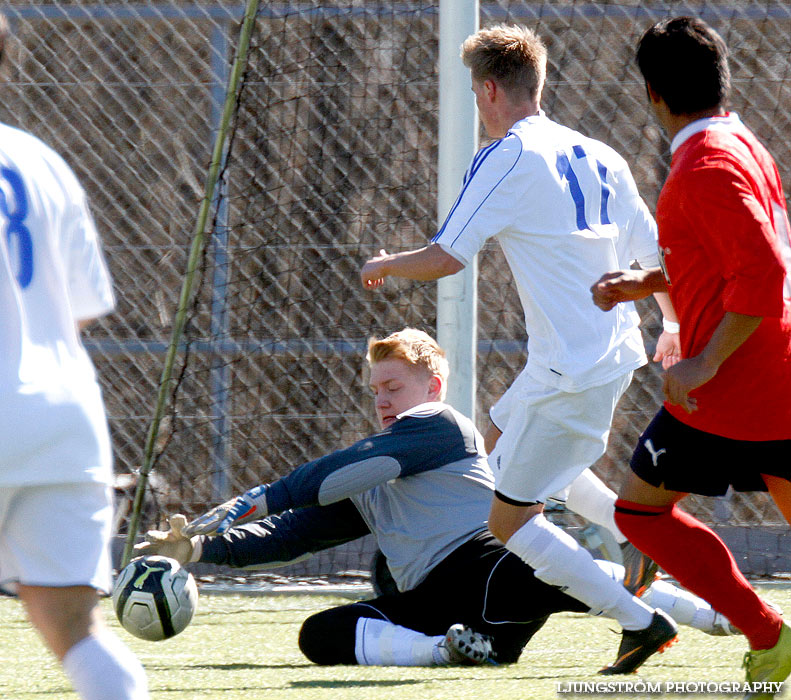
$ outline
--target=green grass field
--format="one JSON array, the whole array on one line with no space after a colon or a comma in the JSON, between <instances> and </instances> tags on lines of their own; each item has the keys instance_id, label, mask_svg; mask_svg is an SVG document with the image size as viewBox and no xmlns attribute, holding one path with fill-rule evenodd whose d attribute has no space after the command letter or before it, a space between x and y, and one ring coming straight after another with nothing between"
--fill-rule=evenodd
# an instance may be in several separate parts
<instances>
[{"instance_id":1,"label":"green grass field","mask_svg":"<svg viewBox=\"0 0 791 700\"><path fill-rule=\"evenodd\" d=\"M659 693L606 694L557 693L558 685L574 681L607 681L594 672L614 658L618 640L613 621L573 614L558 614L537 634L517 664L501 667L435 668L317 667L305 661L296 644L300 622L312 612L349 601L331 597L278 595L266 596L202 595L198 612L190 626L180 635L165 642L151 643L133 638L118 626L107 600L103 604L111 624L142 660L147 669L153 700L348 700L464 700L541 700L546 698L603 697L660 697ZM77 700L64 675L28 625L17 600L0 598L0 698L19 700ZM637 675L625 680L658 683L688 681L742 681L741 660L746 647L743 637L714 638L683 627L677 644L663 654L654 656ZM791 611L791 587L769 586L759 587L765 598ZM697 698L738 697L742 695L697 694ZM683 696L662 692L661 697L674 698Z\"/></svg>"}]
</instances>

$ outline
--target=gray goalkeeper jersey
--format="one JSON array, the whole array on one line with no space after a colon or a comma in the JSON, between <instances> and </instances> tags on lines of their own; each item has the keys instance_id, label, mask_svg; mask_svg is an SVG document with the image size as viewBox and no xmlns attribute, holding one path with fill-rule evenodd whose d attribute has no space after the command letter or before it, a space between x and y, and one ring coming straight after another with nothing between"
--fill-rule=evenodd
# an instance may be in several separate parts
<instances>
[{"instance_id":1,"label":"gray goalkeeper jersey","mask_svg":"<svg viewBox=\"0 0 791 700\"><path fill-rule=\"evenodd\" d=\"M394 439L414 443L411 451L403 453L401 467L412 455L419 466L427 443L438 441L437 447L446 449L447 460L435 467L402 476L403 469L393 478L351 498L376 538L400 591L412 589L448 554L476 533L485 529L494 489L494 479L483 449L483 440L471 421L447 405L439 404L423 404L407 414L414 422L414 429L402 437L396 429Z\"/></svg>"},{"instance_id":2,"label":"gray goalkeeper jersey","mask_svg":"<svg viewBox=\"0 0 791 700\"><path fill-rule=\"evenodd\" d=\"M261 522L232 529L226 536L205 542L202 561L249 567L287 563L315 551L373 533L400 591L414 588L444 557L486 527L495 481L487 462L480 433L469 419L443 403L425 403L405 412L388 428L347 448L297 467L294 471L266 488L267 507L272 515Z\"/></svg>"}]
</instances>

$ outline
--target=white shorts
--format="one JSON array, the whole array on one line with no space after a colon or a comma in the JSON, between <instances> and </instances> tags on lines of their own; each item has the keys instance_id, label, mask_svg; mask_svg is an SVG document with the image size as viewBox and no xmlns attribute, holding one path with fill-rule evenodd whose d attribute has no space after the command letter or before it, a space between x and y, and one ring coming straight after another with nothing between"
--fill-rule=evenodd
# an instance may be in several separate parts
<instances>
[{"instance_id":1,"label":"white shorts","mask_svg":"<svg viewBox=\"0 0 791 700\"><path fill-rule=\"evenodd\" d=\"M110 546L113 507L110 487L100 482L85 482L0 488L0 586L7 591L15 592L17 583L36 586L58 587L84 585L109 594L111 587L111 569Z\"/></svg>"},{"instance_id":2,"label":"white shorts","mask_svg":"<svg viewBox=\"0 0 791 700\"><path fill-rule=\"evenodd\" d=\"M497 494L515 505L542 502L553 496L564 500L564 492L572 481L604 454L616 405L631 381L632 371L606 384L575 393L564 392L536 381L524 370L490 411L491 420L502 433L488 460L494 473Z\"/></svg>"}]
</instances>

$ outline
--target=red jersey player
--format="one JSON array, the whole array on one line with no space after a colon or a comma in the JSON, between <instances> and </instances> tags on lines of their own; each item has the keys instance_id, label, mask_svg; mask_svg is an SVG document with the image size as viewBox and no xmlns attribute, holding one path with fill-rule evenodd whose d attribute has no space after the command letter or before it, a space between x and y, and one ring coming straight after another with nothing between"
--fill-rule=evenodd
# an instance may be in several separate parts
<instances>
[{"instance_id":1,"label":"red jersey player","mask_svg":"<svg viewBox=\"0 0 791 700\"><path fill-rule=\"evenodd\" d=\"M658 200L657 213L662 270L610 272L592 286L594 302L606 312L618 303L667 289L679 318L683 360L667 370L664 386L666 402L639 440L616 506L616 522L629 540L688 588L730 617L746 635L751 648L745 659L748 683L783 681L791 672L791 628L755 594L719 536L675 505L687 494L723 495L730 486L737 490L768 490L791 521L788 495L791 466L791 250L788 221L780 178L771 156L735 114L725 111L730 85L726 46L720 36L701 20L681 17L654 24L641 38L636 55L651 105L671 140L672 168ZM773 697L761 688L746 698Z\"/></svg>"}]
</instances>

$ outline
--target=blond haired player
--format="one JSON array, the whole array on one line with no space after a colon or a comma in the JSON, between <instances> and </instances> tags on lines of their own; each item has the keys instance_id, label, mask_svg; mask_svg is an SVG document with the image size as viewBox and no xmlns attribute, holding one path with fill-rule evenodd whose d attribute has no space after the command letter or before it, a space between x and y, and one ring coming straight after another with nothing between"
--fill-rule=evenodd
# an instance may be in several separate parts
<instances>
[{"instance_id":1,"label":"blond haired player","mask_svg":"<svg viewBox=\"0 0 791 700\"><path fill-rule=\"evenodd\" d=\"M104 625L98 605L99 591L108 592L111 584L109 546L112 519L110 441L99 385L77 327L114 309L111 284L99 247L98 237L83 191L71 170L59 156L29 133L0 124L0 402L0 582L5 589L16 590L37 630L61 663L79 696L87 700L143 700L148 697L144 669L130 651ZM7 49L7 23L0 15L0 54Z\"/></svg>"},{"instance_id":2,"label":"blond haired player","mask_svg":"<svg viewBox=\"0 0 791 700\"><path fill-rule=\"evenodd\" d=\"M388 275L426 281L454 273L466 266L489 238L497 238L513 274L522 304L529 341L527 365L492 413L502 433L489 459L496 476L496 491L489 518L489 528L507 547L534 568L537 577L620 621L624 631L617 661L602 673L630 673L675 638L675 626L601 572L588 552L543 516L544 501L570 484L604 453L615 406L630 382L634 370L647 362L634 305L619 307L613 314L594 314L590 304L588 287L604 273L638 261L643 268L657 265L656 225L639 195L626 162L610 147L550 120L539 108L546 68L546 50L540 38L526 27L499 25L470 35L461 48L463 61L471 70L471 81L482 123L494 141L474 155L453 208L429 247L370 259L360 270L363 287L377 289ZM673 313L666 295L656 295L665 315ZM676 353L666 334L660 354Z\"/></svg>"},{"instance_id":3,"label":"blond haired player","mask_svg":"<svg viewBox=\"0 0 791 700\"><path fill-rule=\"evenodd\" d=\"M406 329L369 343L370 384L381 431L351 446L300 466L279 481L259 487L212 510L185 528L183 515L171 517L172 531L148 533L149 542L138 545L137 552L162 554L180 559L255 568L282 564L335 545L373 533L399 591L365 602L328 609L306 619L300 633L299 646L308 658L318 664L427 665L516 661L527 642L554 611L588 611L585 605L535 578L532 569L502 546L485 528L494 485L479 434L469 420L442 402L447 383L448 368L444 353L429 335L414 329ZM714 634L730 633L727 622L706 604L667 584L657 583L646 593L680 620ZM604 575L621 580L623 568L609 562L598 562ZM251 518L261 518L258 522L235 526Z\"/></svg>"}]
</instances>

